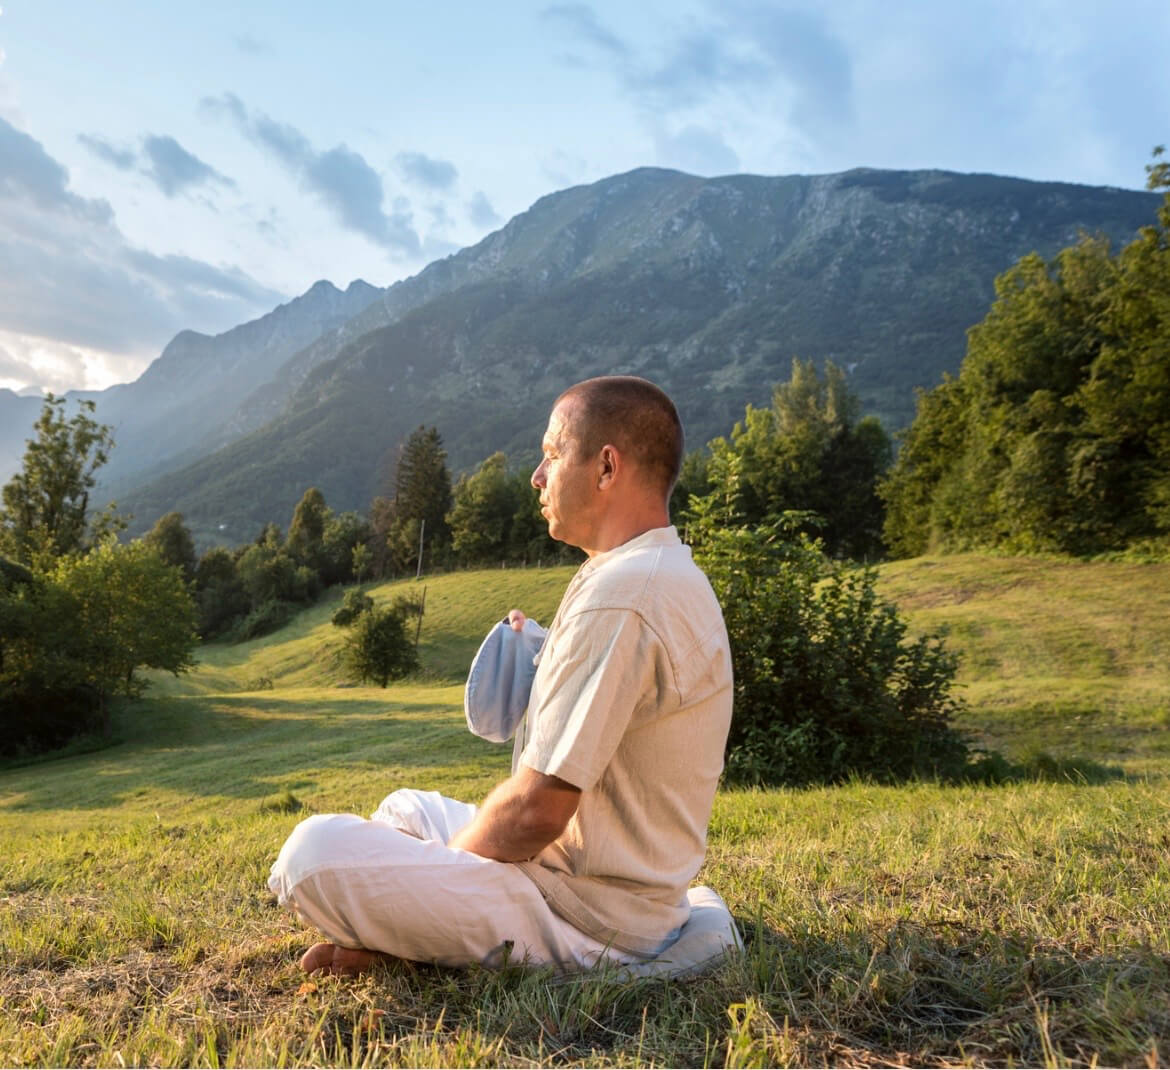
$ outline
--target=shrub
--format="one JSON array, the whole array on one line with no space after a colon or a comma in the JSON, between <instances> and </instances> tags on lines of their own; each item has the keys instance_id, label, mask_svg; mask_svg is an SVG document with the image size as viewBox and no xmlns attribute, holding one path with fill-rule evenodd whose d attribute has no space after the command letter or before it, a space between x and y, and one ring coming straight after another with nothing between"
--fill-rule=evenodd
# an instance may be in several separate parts
<instances>
[{"instance_id":1,"label":"shrub","mask_svg":"<svg viewBox=\"0 0 1170 1070\"><path fill-rule=\"evenodd\" d=\"M418 666L416 650L407 633L403 612L395 607L386 609L372 609L362 614L351 630L346 644L346 660L348 668L362 682L371 681L385 688L389 681L405 676Z\"/></svg>"},{"instance_id":2,"label":"shrub","mask_svg":"<svg viewBox=\"0 0 1170 1070\"><path fill-rule=\"evenodd\" d=\"M701 509L689 532L695 543L695 559L706 572L722 606L730 638L735 678L735 708L728 742L726 777L733 781L764 784L838 781L854 774L885 781L917 775L953 777L962 773L967 757L966 744L949 722L960 705L950 694L958 660L935 638L906 639L906 626L893 607L874 593L875 572L828 561L819 542L795 533L793 523L782 518L751 527L723 528Z\"/></svg>"},{"instance_id":3,"label":"shrub","mask_svg":"<svg viewBox=\"0 0 1170 1070\"><path fill-rule=\"evenodd\" d=\"M373 599L358 588L354 588L346 592L341 606L336 610L331 618L331 624L340 627L348 627L355 623L361 615L371 610L374 605Z\"/></svg>"}]
</instances>

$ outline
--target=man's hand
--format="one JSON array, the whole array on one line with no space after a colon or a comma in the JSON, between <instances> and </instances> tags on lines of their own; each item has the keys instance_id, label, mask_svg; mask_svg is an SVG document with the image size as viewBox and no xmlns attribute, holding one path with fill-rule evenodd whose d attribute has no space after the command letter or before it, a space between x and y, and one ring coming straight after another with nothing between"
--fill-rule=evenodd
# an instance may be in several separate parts
<instances>
[{"instance_id":1,"label":"man's hand","mask_svg":"<svg viewBox=\"0 0 1170 1070\"><path fill-rule=\"evenodd\" d=\"M493 789L478 811L474 820L449 841L448 846L465 850L499 861L514 862L532 858L561 833L576 810L580 799L580 790L565 781L521 765L517 773Z\"/></svg>"},{"instance_id":2,"label":"man's hand","mask_svg":"<svg viewBox=\"0 0 1170 1070\"><path fill-rule=\"evenodd\" d=\"M526 615L518 609L511 609L506 618L512 629L517 632L522 631L526 619Z\"/></svg>"}]
</instances>

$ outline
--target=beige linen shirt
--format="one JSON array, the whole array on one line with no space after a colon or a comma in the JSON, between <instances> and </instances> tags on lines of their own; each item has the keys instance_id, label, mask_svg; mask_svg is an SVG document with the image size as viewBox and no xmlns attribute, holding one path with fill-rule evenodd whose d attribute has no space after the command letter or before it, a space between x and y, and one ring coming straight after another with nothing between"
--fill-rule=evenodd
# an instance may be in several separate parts
<instances>
[{"instance_id":1,"label":"beige linen shirt","mask_svg":"<svg viewBox=\"0 0 1170 1070\"><path fill-rule=\"evenodd\" d=\"M619 949L642 955L658 954L688 918L686 889L702 864L708 820L722 767L732 705L731 661L726 631L715 593L672 527L655 529L585 563L570 583L541 649L526 717L517 736L512 762L567 781L583 791L576 812L561 835L532 861L519 863L555 911L583 931Z\"/></svg>"}]
</instances>

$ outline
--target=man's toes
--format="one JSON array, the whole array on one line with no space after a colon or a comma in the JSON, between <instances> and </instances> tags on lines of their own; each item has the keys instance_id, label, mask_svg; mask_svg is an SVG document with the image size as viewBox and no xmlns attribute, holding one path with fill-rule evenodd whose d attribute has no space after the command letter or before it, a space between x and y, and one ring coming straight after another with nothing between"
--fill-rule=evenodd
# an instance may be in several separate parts
<instances>
[{"instance_id":1,"label":"man's toes","mask_svg":"<svg viewBox=\"0 0 1170 1070\"><path fill-rule=\"evenodd\" d=\"M332 943L324 942L319 942L306 951L300 960L300 966L305 972L310 974L328 968L332 965L335 953L338 949Z\"/></svg>"}]
</instances>

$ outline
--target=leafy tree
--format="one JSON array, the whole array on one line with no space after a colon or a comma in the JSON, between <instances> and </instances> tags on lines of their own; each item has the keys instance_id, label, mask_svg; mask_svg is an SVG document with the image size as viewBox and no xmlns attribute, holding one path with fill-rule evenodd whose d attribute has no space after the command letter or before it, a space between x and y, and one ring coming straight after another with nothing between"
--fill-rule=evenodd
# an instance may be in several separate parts
<instances>
[{"instance_id":1,"label":"leafy tree","mask_svg":"<svg viewBox=\"0 0 1170 1070\"><path fill-rule=\"evenodd\" d=\"M452 535L453 550L462 563L472 564L503 560L508 554L512 523L522 503L517 494L517 481L508 473L506 456L501 452L496 452L481 463L474 474L462 476L455 487L454 504L447 518Z\"/></svg>"},{"instance_id":2,"label":"leafy tree","mask_svg":"<svg viewBox=\"0 0 1170 1070\"><path fill-rule=\"evenodd\" d=\"M407 675L418 666L417 654L413 642L407 633L405 615L398 606L384 609L373 609L360 614L347 639L345 655L347 665L352 673L362 682L371 681L384 688L390 681Z\"/></svg>"},{"instance_id":3,"label":"leafy tree","mask_svg":"<svg viewBox=\"0 0 1170 1070\"><path fill-rule=\"evenodd\" d=\"M907 640L907 627L894 608L875 595L873 570L850 568L826 559L821 544L798 531L800 517L777 518L757 525L727 526L711 498L700 501L690 528L696 561L708 576L722 607L731 643L735 684L733 717L728 743L726 776L733 781L762 784L832 782L857 774L885 781L917 775L956 776L964 769L968 751L950 722L959 705L950 693L958 661L935 639Z\"/></svg>"},{"instance_id":4,"label":"leafy tree","mask_svg":"<svg viewBox=\"0 0 1170 1070\"><path fill-rule=\"evenodd\" d=\"M705 472L693 461L694 477L710 485L709 497L728 524L753 524L791 510L813 515L828 550L835 555L862 558L881 553L882 506L875 487L890 460L890 440L876 419L859 420L859 403L846 385L844 373L830 362L821 375L811 361L793 361L791 380L775 386L771 408L759 409L749 405L743 421L736 424L730 439L714 439Z\"/></svg>"},{"instance_id":5,"label":"leafy tree","mask_svg":"<svg viewBox=\"0 0 1170 1070\"><path fill-rule=\"evenodd\" d=\"M1152 224L1115 256L1104 240L1086 237L1047 263L1033 253L996 279L997 299L982 322L970 330L968 348L959 376L920 398L918 416L905 435L903 448L881 491L888 505L886 536L894 552L913 555L929 547L951 550L988 546L1027 551L1051 550L1084 554L1170 537L1170 266L1170 194Z\"/></svg>"},{"instance_id":6,"label":"leafy tree","mask_svg":"<svg viewBox=\"0 0 1170 1070\"><path fill-rule=\"evenodd\" d=\"M323 562L323 547L325 532L331 513L320 490L311 486L305 492L295 508L288 532L286 543L287 552L297 564L305 565L320 573Z\"/></svg>"},{"instance_id":7,"label":"leafy tree","mask_svg":"<svg viewBox=\"0 0 1170 1070\"><path fill-rule=\"evenodd\" d=\"M182 514L178 512L170 512L159 519L143 541L157 552L159 556L165 563L179 567L188 583L194 579L198 562L191 533L184 523Z\"/></svg>"},{"instance_id":8,"label":"leafy tree","mask_svg":"<svg viewBox=\"0 0 1170 1070\"><path fill-rule=\"evenodd\" d=\"M338 514L331 514L325 524L322 543L321 582L327 586L347 582L353 577L360 582L370 566L368 545L374 532L368 520L352 510ZM354 558L360 548L363 554Z\"/></svg>"},{"instance_id":9,"label":"leafy tree","mask_svg":"<svg viewBox=\"0 0 1170 1070\"><path fill-rule=\"evenodd\" d=\"M238 574L235 560L230 552L220 546L209 550L200 558L195 575L195 596L198 612L198 632L204 640L224 634L235 621L248 613L251 605L247 591Z\"/></svg>"},{"instance_id":10,"label":"leafy tree","mask_svg":"<svg viewBox=\"0 0 1170 1070\"><path fill-rule=\"evenodd\" d=\"M48 749L62 745L75 735L102 727L100 695L84 681L82 636L77 627L77 600L42 575L37 575L13 562L0 557L0 753L8 754Z\"/></svg>"},{"instance_id":11,"label":"leafy tree","mask_svg":"<svg viewBox=\"0 0 1170 1070\"><path fill-rule=\"evenodd\" d=\"M122 546L110 537L85 555L61 558L50 579L74 600L76 615L72 625L82 639L84 680L105 699L114 694L139 695L145 684L134 675L139 668L156 668L178 674L190 668L196 637L195 606L179 568L166 564L153 549L140 540Z\"/></svg>"},{"instance_id":12,"label":"leafy tree","mask_svg":"<svg viewBox=\"0 0 1170 1070\"><path fill-rule=\"evenodd\" d=\"M420 426L410 435L399 456L396 472L393 514L387 537L392 566L400 570L412 569L417 563L421 533L433 555L442 553L449 541L450 534L446 519L452 503L451 482L441 438L436 428Z\"/></svg>"},{"instance_id":13,"label":"leafy tree","mask_svg":"<svg viewBox=\"0 0 1170 1070\"><path fill-rule=\"evenodd\" d=\"M87 548L89 495L95 483L95 472L105 463L113 444L109 428L94 420L95 402L80 400L78 411L70 420L65 417L65 398L48 394L24 455L22 469L3 487L0 514L0 551L22 562L48 567L55 558ZM108 514L100 524L104 528L117 524Z\"/></svg>"}]
</instances>

